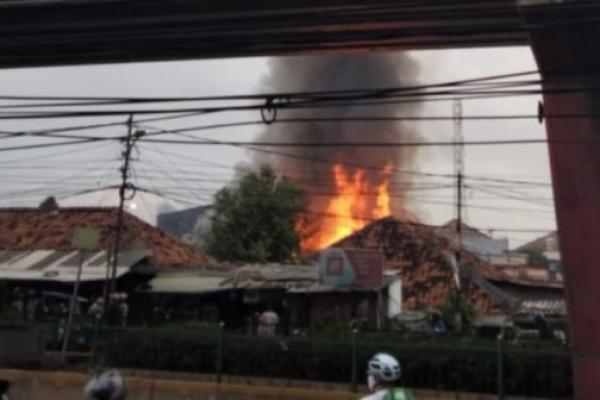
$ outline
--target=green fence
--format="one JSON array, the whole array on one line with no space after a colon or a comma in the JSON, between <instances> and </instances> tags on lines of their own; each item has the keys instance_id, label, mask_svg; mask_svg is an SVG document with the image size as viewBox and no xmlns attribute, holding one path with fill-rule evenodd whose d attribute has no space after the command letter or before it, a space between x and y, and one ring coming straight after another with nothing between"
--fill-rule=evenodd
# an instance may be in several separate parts
<instances>
[{"instance_id":1,"label":"green fence","mask_svg":"<svg viewBox=\"0 0 600 400\"><path fill-rule=\"evenodd\" d=\"M384 351L395 355L402 363L402 385L411 388L497 394L500 399L505 395L516 395L559 399L572 397L571 357L563 346L546 342L517 343L501 341L486 341L470 338L408 338L390 334L381 337L356 334L350 334L342 337L309 336L263 337L230 333L218 326L194 329L103 329L97 333L98 351L106 365L117 367L191 372L215 374L220 378L221 374L346 383L353 388L364 383L366 363L373 354Z\"/></svg>"}]
</instances>

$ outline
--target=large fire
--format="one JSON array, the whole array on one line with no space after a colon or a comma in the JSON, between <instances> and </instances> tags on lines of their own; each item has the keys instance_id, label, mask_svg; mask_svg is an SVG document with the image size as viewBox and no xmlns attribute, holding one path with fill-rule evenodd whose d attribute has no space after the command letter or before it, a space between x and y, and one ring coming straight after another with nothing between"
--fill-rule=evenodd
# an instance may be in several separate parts
<instances>
[{"instance_id":1,"label":"large fire","mask_svg":"<svg viewBox=\"0 0 600 400\"><path fill-rule=\"evenodd\" d=\"M377 177L377 183L371 182L364 170L358 169L353 172L348 170L341 164L336 164L332 169L333 180L335 185L334 192L326 205L320 229L303 240L302 245L303 250L308 251L318 250L326 247L362 228L373 220L391 215L390 204L389 181L392 171L392 167L389 163Z\"/></svg>"}]
</instances>

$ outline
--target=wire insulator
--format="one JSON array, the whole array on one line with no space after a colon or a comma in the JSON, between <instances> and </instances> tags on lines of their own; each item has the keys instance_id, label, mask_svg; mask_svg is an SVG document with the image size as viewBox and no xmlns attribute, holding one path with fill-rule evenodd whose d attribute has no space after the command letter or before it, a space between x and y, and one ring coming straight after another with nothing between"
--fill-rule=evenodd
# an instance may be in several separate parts
<instances>
[{"instance_id":1,"label":"wire insulator","mask_svg":"<svg viewBox=\"0 0 600 400\"><path fill-rule=\"evenodd\" d=\"M260 109L261 113L261 118L263 122L268 125L276 121L277 115L277 108L275 104L275 99L272 97L267 97L265 105Z\"/></svg>"}]
</instances>

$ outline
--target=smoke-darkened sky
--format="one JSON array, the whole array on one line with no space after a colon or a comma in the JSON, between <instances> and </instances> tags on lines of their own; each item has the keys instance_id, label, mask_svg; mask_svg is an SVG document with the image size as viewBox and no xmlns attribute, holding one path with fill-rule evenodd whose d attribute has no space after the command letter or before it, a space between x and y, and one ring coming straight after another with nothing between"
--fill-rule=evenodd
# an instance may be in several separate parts
<instances>
[{"instance_id":1,"label":"smoke-darkened sky","mask_svg":"<svg viewBox=\"0 0 600 400\"><path fill-rule=\"evenodd\" d=\"M369 70L368 58L358 64L350 74L336 74L336 61L320 60L314 76L304 77L295 65L301 66L309 61L290 60L271 64L264 58L47 68L0 71L0 93L7 95L153 96L197 96L215 94L256 93L272 83L273 88L305 90L305 83L321 79L327 87L361 86L370 82L385 85L392 69L398 69L399 83L419 81L426 84L535 69L533 58L527 48L411 52L414 63L401 56L387 55L381 73ZM548 187L537 189L494 185L476 177L549 181L548 159L546 145L523 146L467 147L466 152L466 175L477 179L467 182L466 222L482 228L554 228L554 216ZM101 192L91 195L68 197L80 190L118 183L119 149L116 143L99 143L64 148L3 152L0 160L1 206L36 205L47 195L57 195L61 204L102 205L114 204L117 196L112 192ZM230 146L214 147L142 144L136 154L133 179L141 186L156 189L172 200L149 195L138 195L133 203L137 214L152 221L159 207L181 208L209 202L212 194L230 179L236 166L256 160L256 154ZM452 189L442 187L452 183L440 178L428 178L440 188L420 192L412 191L405 197L422 220L429 223L442 223L454 216ZM535 121L496 121L465 121L463 125L465 140L477 140L544 137L544 128ZM410 169L446 174L453 173L452 148L430 147L419 150L416 157L385 152L381 159L410 160ZM536 112L537 96L505 99L468 101L463 103L464 115L485 114L530 114ZM260 119L247 111L152 123L147 129L160 128L165 129ZM429 140L451 140L453 132L452 122L421 121L392 132ZM82 119L3 121L1 131L27 130L121 120L113 117L98 120ZM195 135L206 139L251 140L265 131L260 126L201 131ZM424 103L412 109L378 110L383 113L418 113L422 115L451 115L452 102ZM266 82L270 65L286 65L297 73L287 82ZM300 129L313 137L347 135L348 128L338 126L330 130L318 125L311 130L307 126ZM353 136L389 134L387 128L357 125L352 128ZM2 147L41 142L30 138L2 139ZM360 154L344 152L337 156L367 162L379 161ZM104 135L125 134L125 126L120 126L92 132ZM511 234L514 246L536 234ZM351 109L338 112L350 115L360 111ZM286 134L278 129L272 133L275 137Z\"/></svg>"},{"instance_id":2,"label":"smoke-darkened sky","mask_svg":"<svg viewBox=\"0 0 600 400\"><path fill-rule=\"evenodd\" d=\"M407 197L412 185L403 172L411 169L418 155L417 148L385 146L377 147L327 147L274 148L269 154L254 154L256 163L268 163L303 184L307 195L310 226L306 231L331 236L324 231L333 228L335 215L341 215L339 224L347 224L349 216L368 219L376 218L391 211L398 217L404 217L415 204L407 204ZM274 93L291 92L316 92L413 87L419 83L419 65L409 54L371 53L322 57L293 57L272 59L268 65L269 72L262 81L266 92ZM257 140L269 142L293 142L312 144L367 142L380 144L398 141L413 142L421 140L417 128L408 122L390 121L357 121L359 117L384 117L416 115L420 112L420 103L366 105L359 99L336 107L304 108L280 111L279 118L308 121L300 124L271 124L264 127ZM342 207L331 207L329 202L341 192L348 192L347 188L339 187L345 181L360 183L354 190L361 191L361 196L353 201L341 202ZM390 209L382 213L378 208L378 195L377 188L386 183L391 196ZM340 168L336 183L333 171L336 165Z\"/></svg>"}]
</instances>

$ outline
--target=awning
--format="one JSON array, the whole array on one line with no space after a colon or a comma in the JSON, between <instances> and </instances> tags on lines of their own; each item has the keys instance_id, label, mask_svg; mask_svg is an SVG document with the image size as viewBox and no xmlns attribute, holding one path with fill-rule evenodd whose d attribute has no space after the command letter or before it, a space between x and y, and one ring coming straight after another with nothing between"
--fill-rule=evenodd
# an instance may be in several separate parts
<instances>
[{"instance_id":1,"label":"awning","mask_svg":"<svg viewBox=\"0 0 600 400\"><path fill-rule=\"evenodd\" d=\"M70 300L73 296L70 294L54 291L42 291L42 296L64 300ZM77 297L78 302L85 303L89 301L87 298L79 296L80 297Z\"/></svg>"},{"instance_id":2,"label":"awning","mask_svg":"<svg viewBox=\"0 0 600 400\"><path fill-rule=\"evenodd\" d=\"M495 328L509 328L514 326L514 324L507 315L481 315L474 319L473 325L478 328L492 327Z\"/></svg>"},{"instance_id":3,"label":"awning","mask_svg":"<svg viewBox=\"0 0 600 400\"><path fill-rule=\"evenodd\" d=\"M378 287L341 287L319 283L317 266L268 264L263 266L255 265L249 265L232 270L223 270L219 271L211 270L191 271L172 273L161 273L145 285L145 291L155 293L202 294L230 290L258 291L263 290L281 290L290 293L376 292L381 290L401 278L397 273L385 275L383 285Z\"/></svg>"},{"instance_id":4,"label":"awning","mask_svg":"<svg viewBox=\"0 0 600 400\"><path fill-rule=\"evenodd\" d=\"M381 286L364 287L348 286L340 286L325 284L317 281L313 283L307 284L290 285L287 289L288 292L293 293L305 293L309 294L326 293L356 293L360 292L365 293L376 293L386 288L395 282L401 280L399 273L384 273L383 281Z\"/></svg>"},{"instance_id":5,"label":"awning","mask_svg":"<svg viewBox=\"0 0 600 400\"><path fill-rule=\"evenodd\" d=\"M562 299L557 300L551 299L540 299L536 300L532 299L525 299L521 304L520 311L528 312L533 313L541 313L559 315L566 315L566 302Z\"/></svg>"},{"instance_id":6,"label":"awning","mask_svg":"<svg viewBox=\"0 0 600 400\"><path fill-rule=\"evenodd\" d=\"M201 294L210 293L233 289L231 285L225 283L225 278L220 276L169 275L161 275L151 280L148 284L149 288L148 291L154 293L192 294Z\"/></svg>"},{"instance_id":7,"label":"awning","mask_svg":"<svg viewBox=\"0 0 600 400\"><path fill-rule=\"evenodd\" d=\"M38 250L34 251L0 251L0 280L27 281L74 282L76 279L79 265L83 260L81 278L81 282L97 281L106 279L108 263L106 251L89 252L71 251ZM132 251L124 251L119 254L116 276L120 277L130 271L131 267L150 254L149 250L134 250Z\"/></svg>"},{"instance_id":8,"label":"awning","mask_svg":"<svg viewBox=\"0 0 600 400\"><path fill-rule=\"evenodd\" d=\"M368 293L376 293L384 287L373 287L369 288L359 287L349 287L329 285L319 283L315 283L305 287L293 287L288 289L288 292L293 293L305 293L309 294L328 293L355 293L359 292Z\"/></svg>"}]
</instances>

